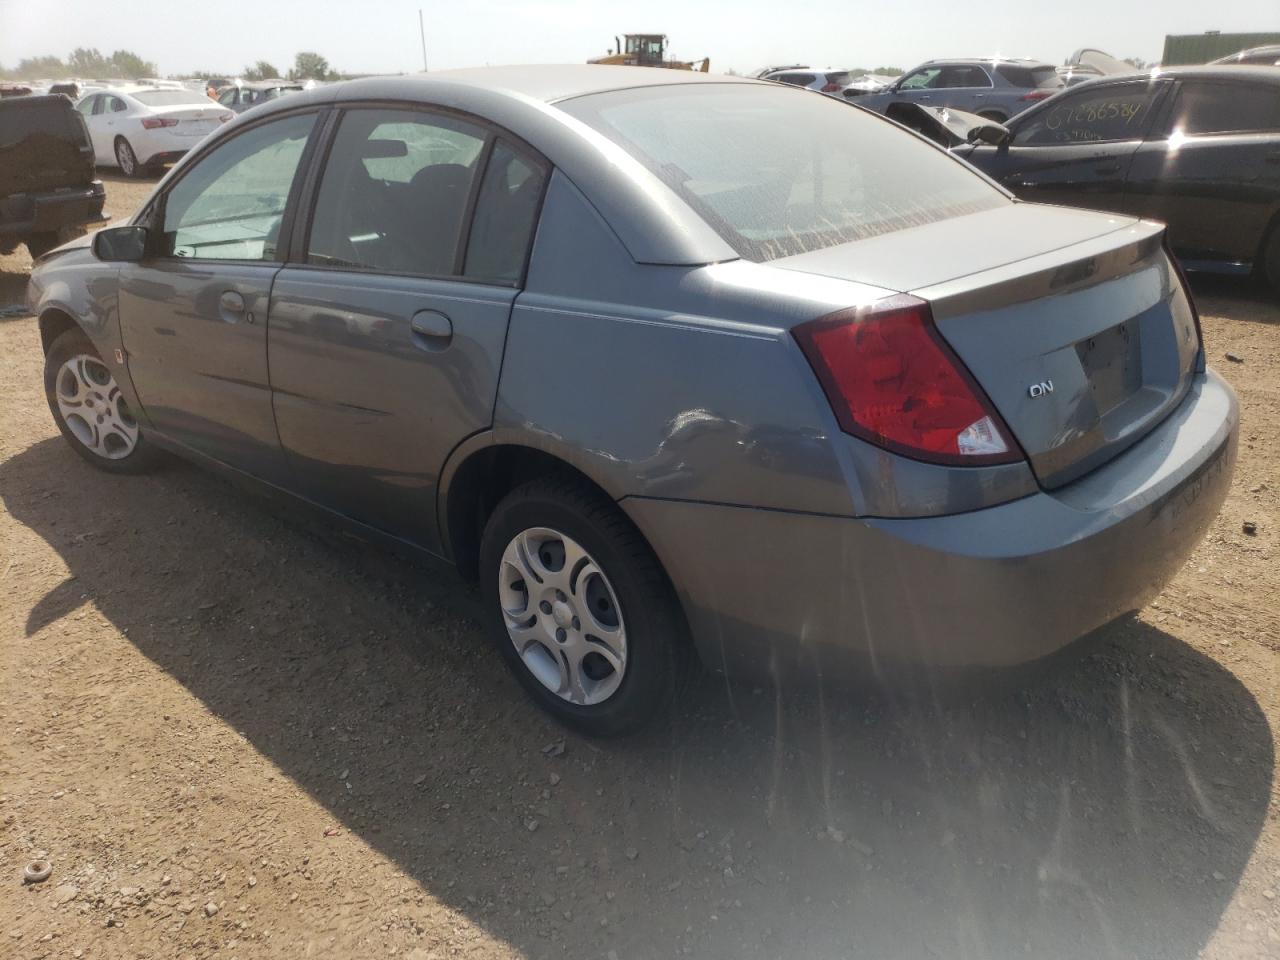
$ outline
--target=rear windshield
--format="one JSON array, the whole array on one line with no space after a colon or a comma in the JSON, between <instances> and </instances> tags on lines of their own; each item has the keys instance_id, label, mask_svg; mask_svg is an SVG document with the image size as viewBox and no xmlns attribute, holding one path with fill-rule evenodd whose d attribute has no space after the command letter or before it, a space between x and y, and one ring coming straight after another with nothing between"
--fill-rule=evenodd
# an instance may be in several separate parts
<instances>
[{"instance_id":1,"label":"rear windshield","mask_svg":"<svg viewBox=\"0 0 1280 960\"><path fill-rule=\"evenodd\" d=\"M80 142L83 138L75 119L74 108L68 99L60 95L7 99L0 108L0 150L8 149L33 136L40 136Z\"/></svg>"},{"instance_id":2,"label":"rear windshield","mask_svg":"<svg viewBox=\"0 0 1280 960\"><path fill-rule=\"evenodd\" d=\"M1001 76L1015 86L1026 88L1038 88L1049 89L1058 88L1064 84L1055 67L1047 66L1028 67L1009 64L996 64L995 69Z\"/></svg>"},{"instance_id":3,"label":"rear windshield","mask_svg":"<svg viewBox=\"0 0 1280 960\"><path fill-rule=\"evenodd\" d=\"M623 147L684 199L740 256L762 262L996 207L1008 202L1004 195L952 157L880 117L830 97L819 97L782 87L751 84L686 84L616 91L573 99L557 105Z\"/></svg>"},{"instance_id":4,"label":"rear windshield","mask_svg":"<svg viewBox=\"0 0 1280 960\"><path fill-rule=\"evenodd\" d=\"M131 97L148 106L207 105L209 101L206 96L196 92L181 90L158 89L139 91L131 93Z\"/></svg>"},{"instance_id":5,"label":"rear windshield","mask_svg":"<svg viewBox=\"0 0 1280 960\"><path fill-rule=\"evenodd\" d=\"M830 72L825 75L827 83L845 86L850 83L850 74L847 72Z\"/></svg>"}]
</instances>

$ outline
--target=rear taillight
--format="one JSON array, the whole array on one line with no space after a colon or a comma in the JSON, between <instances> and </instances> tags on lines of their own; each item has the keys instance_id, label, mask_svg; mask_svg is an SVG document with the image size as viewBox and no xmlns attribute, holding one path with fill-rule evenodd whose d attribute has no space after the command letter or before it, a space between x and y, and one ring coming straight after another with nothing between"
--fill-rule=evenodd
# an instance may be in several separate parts
<instances>
[{"instance_id":1,"label":"rear taillight","mask_svg":"<svg viewBox=\"0 0 1280 960\"><path fill-rule=\"evenodd\" d=\"M1019 101L1038 101L1046 99L1058 92L1057 90L1049 89L1034 89L1019 97Z\"/></svg>"},{"instance_id":2,"label":"rear taillight","mask_svg":"<svg viewBox=\"0 0 1280 960\"><path fill-rule=\"evenodd\" d=\"M821 88L821 92L828 93L838 92L842 87L836 83L828 82Z\"/></svg>"},{"instance_id":3,"label":"rear taillight","mask_svg":"<svg viewBox=\"0 0 1280 960\"><path fill-rule=\"evenodd\" d=\"M938 333L927 302L901 294L869 307L840 311L796 327L792 332L820 381L843 431L895 452L921 460L952 465L972 465L1016 462L1024 458L1008 429L983 392Z\"/></svg>"},{"instance_id":4,"label":"rear taillight","mask_svg":"<svg viewBox=\"0 0 1280 960\"><path fill-rule=\"evenodd\" d=\"M144 128L149 129L163 128L176 126L179 121L173 118L143 118L141 122Z\"/></svg>"}]
</instances>

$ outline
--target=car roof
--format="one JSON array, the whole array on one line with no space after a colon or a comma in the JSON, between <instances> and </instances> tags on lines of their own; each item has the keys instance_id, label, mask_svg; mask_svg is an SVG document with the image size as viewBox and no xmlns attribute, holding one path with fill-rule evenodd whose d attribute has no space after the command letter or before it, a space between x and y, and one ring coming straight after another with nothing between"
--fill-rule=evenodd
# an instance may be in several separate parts
<instances>
[{"instance_id":1,"label":"car roof","mask_svg":"<svg viewBox=\"0 0 1280 960\"><path fill-rule=\"evenodd\" d=\"M246 81L234 84L229 84L228 87L235 87L251 89L273 89L281 87L295 87L299 89L303 89L303 81L295 81L278 78L258 81Z\"/></svg>"},{"instance_id":2,"label":"car roof","mask_svg":"<svg viewBox=\"0 0 1280 960\"><path fill-rule=\"evenodd\" d=\"M798 66L800 67L791 67L770 71L768 75L788 73L846 73L850 72L849 68L831 67Z\"/></svg>"},{"instance_id":3,"label":"car roof","mask_svg":"<svg viewBox=\"0 0 1280 960\"><path fill-rule=\"evenodd\" d=\"M1159 67L1127 74L1109 74L1095 80L1085 81L1090 85L1099 84L1114 80L1132 80L1136 78L1152 78L1188 79L1192 78L1234 81L1248 80L1280 85L1280 67L1260 65L1214 65L1196 65Z\"/></svg>"},{"instance_id":4,"label":"car roof","mask_svg":"<svg viewBox=\"0 0 1280 960\"><path fill-rule=\"evenodd\" d=\"M514 136L542 154L606 219L638 263L690 264L736 259L737 254L724 240L635 158L555 104L588 95L643 88L750 85L773 96L813 96L801 88L760 80L669 69L583 64L476 68L397 76L363 78L318 87L264 103L226 123L207 143L214 144L248 125L270 121L273 117L324 106L357 103L388 105L400 101L469 114ZM176 170L189 161L199 161L200 149L189 153Z\"/></svg>"},{"instance_id":5,"label":"car roof","mask_svg":"<svg viewBox=\"0 0 1280 960\"><path fill-rule=\"evenodd\" d=\"M937 58L926 61L919 66L938 64L960 64L971 63L994 64L1009 64L1017 66L1053 66L1040 60L1028 58L982 57L973 57L971 58Z\"/></svg>"}]
</instances>

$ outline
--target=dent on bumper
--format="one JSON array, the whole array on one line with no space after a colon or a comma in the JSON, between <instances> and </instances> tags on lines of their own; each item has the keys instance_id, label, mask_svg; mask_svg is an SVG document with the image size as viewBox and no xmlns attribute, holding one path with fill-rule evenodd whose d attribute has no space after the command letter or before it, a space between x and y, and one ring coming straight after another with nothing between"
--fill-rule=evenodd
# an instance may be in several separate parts
<instances>
[{"instance_id":1,"label":"dent on bumper","mask_svg":"<svg viewBox=\"0 0 1280 960\"><path fill-rule=\"evenodd\" d=\"M1238 407L1232 389L1212 372L1198 378L1185 400L1155 431L1112 462L1064 488L966 514L907 520L855 519L686 502L626 498L622 504L651 542L677 587L702 657L715 668L810 647L839 647L883 661L907 661L945 667L1006 666L1041 658L1151 599L1179 569L1218 512L1230 485L1236 450Z\"/></svg>"}]
</instances>

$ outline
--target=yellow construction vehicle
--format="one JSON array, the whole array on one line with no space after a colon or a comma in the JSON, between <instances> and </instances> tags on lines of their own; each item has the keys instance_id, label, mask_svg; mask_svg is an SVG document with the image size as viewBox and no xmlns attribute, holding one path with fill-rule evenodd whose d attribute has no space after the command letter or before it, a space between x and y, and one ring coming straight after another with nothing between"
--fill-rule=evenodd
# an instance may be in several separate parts
<instances>
[{"instance_id":1,"label":"yellow construction vehicle","mask_svg":"<svg viewBox=\"0 0 1280 960\"><path fill-rule=\"evenodd\" d=\"M603 57L591 59L587 63L597 64L624 65L690 70L706 73L709 69L710 63L709 58L687 62L666 59L667 36L659 34L629 34L624 37L626 46L615 36L615 48Z\"/></svg>"}]
</instances>

